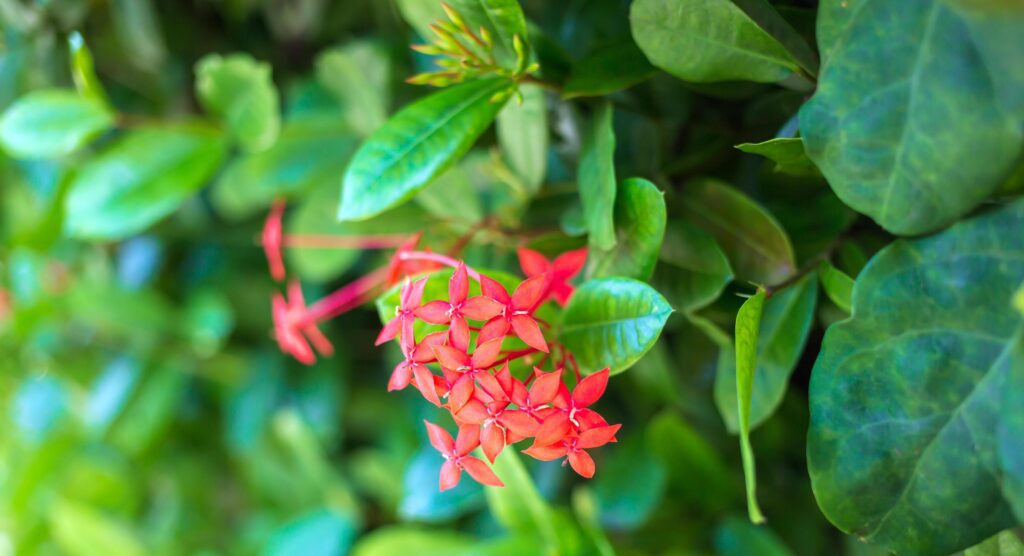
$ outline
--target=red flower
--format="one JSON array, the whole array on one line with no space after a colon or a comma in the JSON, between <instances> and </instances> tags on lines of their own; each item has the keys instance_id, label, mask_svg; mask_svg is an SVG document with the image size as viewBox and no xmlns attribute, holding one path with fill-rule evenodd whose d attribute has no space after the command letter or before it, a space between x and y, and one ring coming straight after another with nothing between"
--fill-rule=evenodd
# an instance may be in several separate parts
<instances>
[{"instance_id":1,"label":"red flower","mask_svg":"<svg viewBox=\"0 0 1024 556\"><path fill-rule=\"evenodd\" d=\"M457 438L453 440L452 436L444 429L425 420L429 439L432 446L439 451L446 460L441 469L439 485L440 490L444 491L456 486L461 478L461 471L465 470L472 478L481 484L500 487L505 486L487 465L481 459L467 455L479 445L479 428L472 425L467 425L460 427Z\"/></svg>"},{"instance_id":2,"label":"red flower","mask_svg":"<svg viewBox=\"0 0 1024 556\"><path fill-rule=\"evenodd\" d=\"M262 233L261 241L268 263L271 275L274 280L279 282L285 279L286 273L282 255L283 232L282 227L282 220L286 204L284 200L279 199L274 202L266 219Z\"/></svg>"},{"instance_id":3,"label":"red flower","mask_svg":"<svg viewBox=\"0 0 1024 556\"><path fill-rule=\"evenodd\" d=\"M435 346L442 345L446 340L446 335L442 331L426 335L419 344L414 344L412 338L400 340L400 346L405 359L395 367L388 384L388 391L402 390L415 378L416 386L427 399L439 407L440 403L434 384L434 377L425 364L436 360L433 350Z\"/></svg>"},{"instance_id":4,"label":"red flower","mask_svg":"<svg viewBox=\"0 0 1024 556\"><path fill-rule=\"evenodd\" d=\"M616 432L620 429L621 425L617 424L589 429L567 437L556 444L548 446L532 446L523 452L545 462L567 456L568 462L577 473L586 478L592 478L595 472L595 464L592 458L585 450L599 447L614 440Z\"/></svg>"},{"instance_id":5,"label":"red flower","mask_svg":"<svg viewBox=\"0 0 1024 556\"><path fill-rule=\"evenodd\" d=\"M275 336L282 351L291 355L304 364L310 365L314 363L316 358L309 344L311 342L318 352L326 356L333 354L333 347L327 338L320 332L315 323L308 321L306 307L300 284L294 280L288 287L288 301L280 294L275 294L272 298L272 313L275 330Z\"/></svg>"},{"instance_id":6,"label":"red flower","mask_svg":"<svg viewBox=\"0 0 1024 556\"><path fill-rule=\"evenodd\" d=\"M588 408L602 396L606 388L610 372L607 368L582 379L577 385L570 397L566 388L562 385L559 392L552 401L552 407L542 412L543 421L535 436L534 446L552 446L574 432L607 425L602 417Z\"/></svg>"},{"instance_id":7,"label":"red flower","mask_svg":"<svg viewBox=\"0 0 1024 556\"><path fill-rule=\"evenodd\" d=\"M479 336L483 341L504 337L510 329L530 347L545 352L550 351L538 323L532 314L548 289L550 274L545 273L525 280L519 285L511 296L501 284L491 278L481 275L480 280L483 295L497 303L501 310L482 327Z\"/></svg>"},{"instance_id":8,"label":"red flower","mask_svg":"<svg viewBox=\"0 0 1024 556\"><path fill-rule=\"evenodd\" d=\"M510 400L501 389L494 396L486 386L476 390L474 397L455 415L458 422L481 426L481 446L486 457L493 463L506 444L510 444L532 435L537 430L537 421L524 411L507 409ZM509 375L507 362L501 373Z\"/></svg>"},{"instance_id":9,"label":"red flower","mask_svg":"<svg viewBox=\"0 0 1024 556\"><path fill-rule=\"evenodd\" d=\"M450 324L450 341L456 348L465 349L469 342L470 332L466 319L485 321L500 313L502 309L500 305L493 300L483 296L477 296L467 299L469 288L469 278L465 264L460 262L449 281L449 297L447 301L439 300L431 301L418 309L415 316L431 324Z\"/></svg>"},{"instance_id":10,"label":"red flower","mask_svg":"<svg viewBox=\"0 0 1024 556\"><path fill-rule=\"evenodd\" d=\"M375 345L380 345L396 337L400 332L402 340L413 341L413 336L415 317L415 311L419 308L427 279L423 278L412 283L407 277L400 293L400 306L396 307L396 316L385 325L375 341Z\"/></svg>"},{"instance_id":11,"label":"red flower","mask_svg":"<svg viewBox=\"0 0 1024 556\"><path fill-rule=\"evenodd\" d=\"M517 252L522 270L528 277L532 277L551 272L551 281L546 295L554 298L560 305L565 307L575 288L568 282L582 270L588 254L587 247L563 253L552 262L538 252L525 248L519 248Z\"/></svg>"},{"instance_id":12,"label":"red flower","mask_svg":"<svg viewBox=\"0 0 1024 556\"><path fill-rule=\"evenodd\" d=\"M487 371L494 365L499 356L503 339L498 338L478 344L472 355L449 345L434 346L434 352L437 360L440 364L450 386L448 394L448 407L453 413L457 413L470 400L475 390L475 383L478 379L490 391L500 390L500 386L494 376Z\"/></svg>"},{"instance_id":13,"label":"red flower","mask_svg":"<svg viewBox=\"0 0 1024 556\"><path fill-rule=\"evenodd\" d=\"M549 405L563 387L561 370L545 373L535 368L535 379L532 386L528 390L522 382L513 379L511 398L512 402L516 404L517 409L508 411L511 413L519 413L531 419L534 424L522 433L524 437L535 436L537 432L546 410L550 409Z\"/></svg>"}]
</instances>

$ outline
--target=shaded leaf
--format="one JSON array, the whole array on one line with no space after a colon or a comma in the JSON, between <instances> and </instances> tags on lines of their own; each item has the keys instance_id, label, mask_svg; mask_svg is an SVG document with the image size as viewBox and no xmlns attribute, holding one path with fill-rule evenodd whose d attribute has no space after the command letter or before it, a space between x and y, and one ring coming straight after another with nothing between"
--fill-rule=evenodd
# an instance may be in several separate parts
<instances>
[{"instance_id":1,"label":"shaded leaf","mask_svg":"<svg viewBox=\"0 0 1024 556\"><path fill-rule=\"evenodd\" d=\"M719 297L724 288L733 279L733 272L725 254L710 234L683 220L673 220L668 222L664 241L660 254L660 260L662 264L658 266L654 282L672 304L683 311L695 311L709 304Z\"/></svg>"},{"instance_id":2,"label":"shaded leaf","mask_svg":"<svg viewBox=\"0 0 1024 556\"><path fill-rule=\"evenodd\" d=\"M522 105L516 102L509 102L498 115L497 122L498 141L503 156L509 166L529 189L531 193L536 193L544 181L546 173L549 141L548 129L547 105L544 91L539 85L523 84L518 87L523 99Z\"/></svg>"},{"instance_id":3,"label":"shaded leaf","mask_svg":"<svg viewBox=\"0 0 1024 556\"><path fill-rule=\"evenodd\" d=\"M736 148L744 152L761 155L774 162L774 171L795 176L820 176L820 172L805 152L803 140L799 138L777 138L759 143L745 143L736 145Z\"/></svg>"},{"instance_id":4,"label":"shaded leaf","mask_svg":"<svg viewBox=\"0 0 1024 556\"><path fill-rule=\"evenodd\" d=\"M570 75L565 84L562 96L567 99L581 97L607 95L631 87L652 77L658 71L648 61L644 54L632 39L601 47L589 53L582 59L573 65Z\"/></svg>"},{"instance_id":5,"label":"shaded leaf","mask_svg":"<svg viewBox=\"0 0 1024 556\"><path fill-rule=\"evenodd\" d=\"M100 101L82 96L73 91L60 89L42 89L30 93L20 98L9 107L0 118L0 145L12 156L22 158L48 158L68 155L83 147L114 125L114 116Z\"/></svg>"},{"instance_id":6,"label":"shaded leaf","mask_svg":"<svg viewBox=\"0 0 1024 556\"><path fill-rule=\"evenodd\" d=\"M353 129L362 136L368 136L386 121L390 99L391 61L382 45L366 41L349 43L343 48L330 50L320 55L316 61L316 71L317 79L327 90L341 101L347 121Z\"/></svg>"},{"instance_id":7,"label":"shaded leaf","mask_svg":"<svg viewBox=\"0 0 1024 556\"><path fill-rule=\"evenodd\" d=\"M223 119L232 138L248 152L262 151L272 146L277 139L281 125L278 93L271 78L271 68L267 63L258 62L246 54L235 54L224 57L216 54L204 57L196 64L196 94L207 111Z\"/></svg>"},{"instance_id":8,"label":"shaded leaf","mask_svg":"<svg viewBox=\"0 0 1024 556\"><path fill-rule=\"evenodd\" d=\"M714 540L716 551L719 556L745 556L749 555L768 556L789 556L793 554L772 530L764 526L758 526L737 518L727 518L715 529Z\"/></svg>"},{"instance_id":9,"label":"shaded leaf","mask_svg":"<svg viewBox=\"0 0 1024 556\"><path fill-rule=\"evenodd\" d=\"M579 161L577 180L591 247L602 250L612 249L616 242L614 223L614 211L616 191L616 180L614 164L615 137L612 125L613 112L611 103L606 101L599 105L585 134Z\"/></svg>"},{"instance_id":10,"label":"shaded leaf","mask_svg":"<svg viewBox=\"0 0 1024 556\"><path fill-rule=\"evenodd\" d=\"M853 279L827 261L823 261L819 267L818 273L822 287L828 297L838 307L847 313L852 312L852 299L854 282Z\"/></svg>"},{"instance_id":11,"label":"shaded leaf","mask_svg":"<svg viewBox=\"0 0 1024 556\"><path fill-rule=\"evenodd\" d=\"M622 182L616 194L615 209L615 228L618 239L611 251L591 251L590 258L594 277L621 276L645 281L650 279L658 259L664 237L666 224L666 211L664 195L654 184L641 178L629 178Z\"/></svg>"},{"instance_id":12,"label":"shaded leaf","mask_svg":"<svg viewBox=\"0 0 1024 556\"><path fill-rule=\"evenodd\" d=\"M484 489L490 510L498 522L509 531L529 535L539 535L549 550L557 549L564 542L563 535L566 531L560 531L556 526L553 510L541 496L528 472L515 450L504 449L492 465L494 472L505 482L505 487L485 487Z\"/></svg>"},{"instance_id":13,"label":"shaded leaf","mask_svg":"<svg viewBox=\"0 0 1024 556\"><path fill-rule=\"evenodd\" d=\"M747 496L748 515L751 522L756 524L766 521L759 508L756 496L756 466L753 452L749 439L751 404L753 395L757 358L759 328L765 297L765 290L759 289L756 294L748 299L741 307L736 317L735 340L737 417Z\"/></svg>"}]
</instances>

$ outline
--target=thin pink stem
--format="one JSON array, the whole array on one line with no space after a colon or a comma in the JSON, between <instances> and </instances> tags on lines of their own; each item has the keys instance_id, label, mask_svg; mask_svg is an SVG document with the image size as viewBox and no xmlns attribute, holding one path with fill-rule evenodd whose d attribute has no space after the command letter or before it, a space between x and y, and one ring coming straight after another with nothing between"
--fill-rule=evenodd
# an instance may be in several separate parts
<instances>
[{"instance_id":1,"label":"thin pink stem","mask_svg":"<svg viewBox=\"0 0 1024 556\"><path fill-rule=\"evenodd\" d=\"M314 324L346 312L362 304L367 296L383 282L387 269L381 268L359 278L311 305L299 321L300 325Z\"/></svg>"},{"instance_id":2,"label":"thin pink stem","mask_svg":"<svg viewBox=\"0 0 1024 556\"><path fill-rule=\"evenodd\" d=\"M284 236L282 243L283 247L299 248L358 249L389 249L401 246L408 238L403 235L387 235L338 236L323 234L290 234Z\"/></svg>"},{"instance_id":3,"label":"thin pink stem","mask_svg":"<svg viewBox=\"0 0 1024 556\"><path fill-rule=\"evenodd\" d=\"M448 256L442 254L422 251L407 251L398 253L399 259L403 261L414 260L431 261L455 268L459 267L460 261ZM474 280L479 282L480 276L478 272L467 266L467 274Z\"/></svg>"}]
</instances>

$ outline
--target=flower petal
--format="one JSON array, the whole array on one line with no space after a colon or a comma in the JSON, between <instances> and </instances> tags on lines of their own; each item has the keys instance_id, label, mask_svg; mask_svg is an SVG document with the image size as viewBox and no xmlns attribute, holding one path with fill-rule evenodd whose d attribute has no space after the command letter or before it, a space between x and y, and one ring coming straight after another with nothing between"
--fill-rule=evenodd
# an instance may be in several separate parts
<instances>
[{"instance_id":1,"label":"flower petal","mask_svg":"<svg viewBox=\"0 0 1024 556\"><path fill-rule=\"evenodd\" d=\"M435 385L434 376L426 366L422 365L416 365L413 370L414 379L417 388L427 400L436 406L440 407L441 403Z\"/></svg>"},{"instance_id":2,"label":"flower petal","mask_svg":"<svg viewBox=\"0 0 1024 556\"><path fill-rule=\"evenodd\" d=\"M468 402L473 396L475 385L472 374L466 373L459 378L452 387L449 393L448 402L449 409L454 413L458 413Z\"/></svg>"},{"instance_id":3,"label":"flower petal","mask_svg":"<svg viewBox=\"0 0 1024 556\"><path fill-rule=\"evenodd\" d=\"M422 278L413 282L407 295L403 287L403 294L401 299L402 307L407 310L414 310L420 306L425 286L427 282L427 278Z\"/></svg>"},{"instance_id":4,"label":"flower petal","mask_svg":"<svg viewBox=\"0 0 1024 556\"><path fill-rule=\"evenodd\" d=\"M449 311L451 306L448 302L437 300L428 302L428 303L414 310L415 316L431 324L447 324L450 319Z\"/></svg>"},{"instance_id":5,"label":"flower petal","mask_svg":"<svg viewBox=\"0 0 1024 556\"><path fill-rule=\"evenodd\" d=\"M575 388L572 395L572 402L577 407L586 407L591 405L597 401L603 394L607 385L610 373L609 369L606 368L598 372L583 378Z\"/></svg>"},{"instance_id":6,"label":"flower petal","mask_svg":"<svg viewBox=\"0 0 1024 556\"><path fill-rule=\"evenodd\" d=\"M561 443L549 446L541 446L535 443L525 450L523 452L530 456L542 461L552 461L566 456L567 452L566 447Z\"/></svg>"},{"instance_id":7,"label":"flower petal","mask_svg":"<svg viewBox=\"0 0 1024 556\"><path fill-rule=\"evenodd\" d=\"M454 306L461 304L468 297L469 285L468 273L464 263L460 262L453 274L449 282L449 302Z\"/></svg>"},{"instance_id":8,"label":"flower petal","mask_svg":"<svg viewBox=\"0 0 1024 556\"><path fill-rule=\"evenodd\" d=\"M529 391L529 401L534 406L544 405L550 403L557 394L559 389L562 385L562 371L558 370L553 372L538 374L534 382Z\"/></svg>"},{"instance_id":9,"label":"flower petal","mask_svg":"<svg viewBox=\"0 0 1024 556\"><path fill-rule=\"evenodd\" d=\"M459 410L456 416L459 420L466 424L479 425L483 424L490 416L485 405L480 401L476 399L471 399Z\"/></svg>"},{"instance_id":10,"label":"flower petal","mask_svg":"<svg viewBox=\"0 0 1024 556\"><path fill-rule=\"evenodd\" d=\"M551 264L545 256L536 251L521 247L517 251L519 261L522 269L526 276L531 277L545 273L551 268Z\"/></svg>"},{"instance_id":11,"label":"flower petal","mask_svg":"<svg viewBox=\"0 0 1024 556\"><path fill-rule=\"evenodd\" d=\"M526 437L531 437L535 435L540 425L535 419L523 411L519 410L504 410L497 420L510 431L519 436Z\"/></svg>"},{"instance_id":12,"label":"flower petal","mask_svg":"<svg viewBox=\"0 0 1024 556\"><path fill-rule=\"evenodd\" d=\"M480 427L475 425L463 425L459 430L455 443L455 455L460 457L464 456L479 446L480 432Z\"/></svg>"},{"instance_id":13,"label":"flower petal","mask_svg":"<svg viewBox=\"0 0 1024 556\"><path fill-rule=\"evenodd\" d=\"M470 358L466 353L448 345L433 346L433 349L436 359L440 364L444 368L455 371L462 368L470 366Z\"/></svg>"},{"instance_id":14,"label":"flower petal","mask_svg":"<svg viewBox=\"0 0 1024 556\"><path fill-rule=\"evenodd\" d=\"M401 321L400 317L395 317L386 323L377 337L375 341L375 346L378 346L389 341L397 336L401 326Z\"/></svg>"},{"instance_id":15,"label":"flower petal","mask_svg":"<svg viewBox=\"0 0 1024 556\"><path fill-rule=\"evenodd\" d=\"M549 349L541 330L534 318L527 315L513 315L509 320L512 328L516 335L518 337L529 346L540 351L547 353Z\"/></svg>"},{"instance_id":16,"label":"flower petal","mask_svg":"<svg viewBox=\"0 0 1024 556\"><path fill-rule=\"evenodd\" d=\"M493 401L507 403L509 399L497 378L493 375L487 372L481 372L476 374L476 379L484 393L486 393Z\"/></svg>"},{"instance_id":17,"label":"flower petal","mask_svg":"<svg viewBox=\"0 0 1024 556\"><path fill-rule=\"evenodd\" d=\"M579 249L565 252L558 256L552 263L552 270L555 282L564 282L576 276L582 269L586 262L588 254L588 249L584 247Z\"/></svg>"},{"instance_id":18,"label":"flower petal","mask_svg":"<svg viewBox=\"0 0 1024 556\"><path fill-rule=\"evenodd\" d=\"M443 463L440 474L439 486L439 490L443 492L444 491L455 487L459 483L461 476L461 469L452 461L448 460Z\"/></svg>"},{"instance_id":19,"label":"flower petal","mask_svg":"<svg viewBox=\"0 0 1024 556\"><path fill-rule=\"evenodd\" d=\"M503 428L495 423L492 422L483 426L481 432L481 446L484 453L488 460L493 463L496 457L498 456L505 445L505 432Z\"/></svg>"},{"instance_id":20,"label":"flower petal","mask_svg":"<svg viewBox=\"0 0 1024 556\"><path fill-rule=\"evenodd\" d=\"M491 278L481 274L480 279L481 291L483 295L497 302L502 305L508 305L512 300L505 287L495 280Z\"/></svg>"},{"instance_id":21,"label":"flower petal","mask_svg":"<svg viewBox=\"0 0 1024 556\"><path fill-rule=\"evenodd\" d=\"M551 275L548 273L538 275L534 276L522 282L516 289L512 296L510 307L516 311L532 311L535 307L542 299L549 289Z\"/></svg>"},{"instance_id":22,"label":"flower petal","mask_svg":"<svg viewBox=\"0 0 1024 556\"><path fill-rule=\"evenodd\" d=\"M452 318L449 328L448 338L451 346L461 351L465 352L468 348L470 337L470 329L468 323L460 316L457 315Z\"/></svg>"},{"instance_id":23,"label":"flower petal","mask_svg":"<svg viewBox=\"0 0 1024 556\"><path fill-rule=\"evenodd\" d=\"M502 312L504 305L494 300L484 296L475 296L466 300L461 307L460 311L465 318L478 321L486 321L498 315Z\"/></svg>"},{"instance_id":24,"label":"flower petal","mask_svg":"<svg viewBox=\"0 0 1024 556\"><path fill-rule=\"evenodd\" d=\"M450 455L454 453L455 449L455 441L448 431L437 425L428 421L424 420L428 434L428 438L432 446L443 455Z\"/></svg>"},{"instance_id":25,"label":"flower petal","mask_svg":"<svg viewBox=\"0 0 1024 556\"><path fill-rule=\"evenodd\" d=\"M271 276L274 280L279 282L285 279L286 273L281 250L283 241L282 221L286 203L282 200L278 200L273 203L264 225L261 241L268 263Z\"/></svg>"},{"instance_id":26,"label":"flower petal","mask_svg":"<svg viewBox=\"0 0 1024 556\"><path fill-rule=\"evenodd\" d=\"M466 456L460 461L461 465L472 478L483 485L498 487L504 487L504 484L484 462L478 458L470 456Z\"/></svg>"},{"instance_id":27,"label":"flower petal","mask_svg":"<svg viewBox=\"0 0 1024 556\"><path fill-rule=\"evenodd\" d=\"M474 369L486 369L492 366L497 360L501 350L503 338L496 338L479 344L479 342L471 357L471 364Z\"/></svg>"},{"instance_id":28,"label":"flower petal","mask_svg":"<svg viewBox=\"0 0 1024 556\"><path fill-rule=\"evenodd\" d=\"M545 418L536 432L535 437L535 443L539 445L551 445L562 441L571 429L571 424L565 412L560 411Z\"/></svg>"},{"instance_id":29,"label":"flower petal","mask_svg":"<svg viewBox=\"0 0 1024 556\"><path fill-rule=\"evenodd\" d=\"M404 361L395 366L388 383L388 391L394 391L401 390L408 386L412 378L412 369L406 361Z\"/></svg>"},{"instance_id":30,"label":"flower petal","mask_svg":"<svg viewBox=\"0 0 1024 556\"><path fill-rule=\"evenodd\" d=\"M594 428L581 432L577 441L577 445L581 448L587 449L592 448L596 448L608 443L614 439L617 432L622 426L619 424Z\"/></svg>"},{"instance_id":31,"label":"flower petal","mask_svg":"<svg viewBox=\"0 0 1024 556\"><path fill-rule=\"evenodd\" d=\"M507 318L498 316L485 323L478 334L477 339L477 343L482 343L493 339L505 337L510 328L510 324Z\"/></svg>"},{"instance_id":32,"label":"flower petal","mask_svg":"<svg viewBox=\"0 0 1024 556\"><path fill-rule=\"evenodd\" d=\"M582 450L576 450L568 452L568 460L571 467L580 475L586 478L592 478L595 472L595 463L589 454Z\"/></svg>"}]
</instances>

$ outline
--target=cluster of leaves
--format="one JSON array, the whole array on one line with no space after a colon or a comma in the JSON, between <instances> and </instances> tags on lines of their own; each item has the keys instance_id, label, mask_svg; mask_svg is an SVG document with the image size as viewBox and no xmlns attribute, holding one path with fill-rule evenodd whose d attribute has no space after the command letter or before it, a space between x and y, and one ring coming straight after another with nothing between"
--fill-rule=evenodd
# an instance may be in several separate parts
<instances>
[{"instance_id":1,"label":"cluster of leaves","mask_svg":"<svg viewBox=\"0 0 1024 556\"><path fill-rule=\"evenodd\" d=\"M1024 219L1024 7L1005 0L590 0L583 2L471 0L168 2L147 0L0 2L0 401L8 433L0 436L0 552L133 555L146 553L391 554L617 553L710 552L721 554L1013 554L1024 542ZM617 439L616 447L594 453L602 470L588 484L543 461L525 464L505 445L533 435L532 456L562 459L586 477L596 464L578 448ZM603 391L602 410L624 428L577 418ZM587 253L561 271L543 255ZM368 354L381 320L390 350ZM411 385L434 404L384 391ZM495 488L457 481L461 469ZM435 422L461 425L454 438ZM471 453L479 443L493 470ZM527 280L514 278L517 253Z\"/></svg>"}]
</instances>

